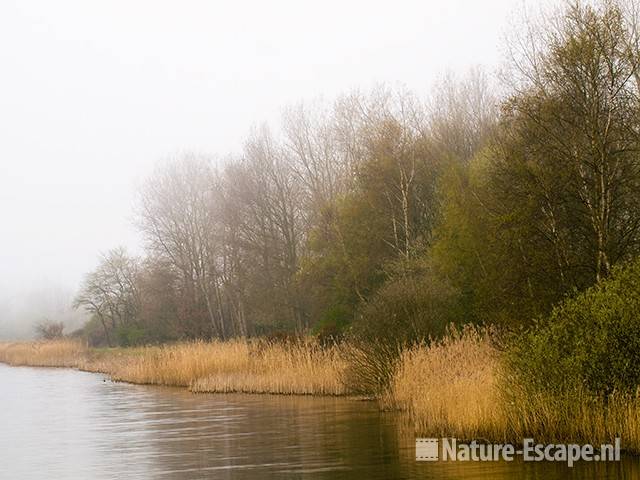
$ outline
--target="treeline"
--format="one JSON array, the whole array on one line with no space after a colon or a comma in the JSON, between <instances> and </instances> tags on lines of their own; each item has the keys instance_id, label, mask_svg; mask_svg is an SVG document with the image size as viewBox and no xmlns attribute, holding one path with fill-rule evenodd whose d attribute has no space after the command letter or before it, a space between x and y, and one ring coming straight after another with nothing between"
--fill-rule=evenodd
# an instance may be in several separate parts
<instances>
[{"instance_id":1,"label":"treeline","mask_svg":"<svg viewBox=\"0 0 640 480\"><path fill-rule=\"evenodd\" d=\"M248 137L241 155L219 162L189 154L160 165L140 190L136 221L146 241L146 256L135 259L119 248L104 255L97 269L87 276L75 302L94 316L84 332L96 344L131 344L189 338L229 337L292 332L338 336L348 331L367 338L409 340L439 335L449 323L494 323L516 327L548 313L556 302L607 277L613 266L636 257L640 244L640 50L637 17L626 3L603 1L595 5L578 3L526 27L508 46L510 62L499 89L478 69L463 78L445 78L426 102L409 93L382 88L368 94L352 93L329 103L289 107L277 129L258 128Z\"/></svg>"}]
</instances>

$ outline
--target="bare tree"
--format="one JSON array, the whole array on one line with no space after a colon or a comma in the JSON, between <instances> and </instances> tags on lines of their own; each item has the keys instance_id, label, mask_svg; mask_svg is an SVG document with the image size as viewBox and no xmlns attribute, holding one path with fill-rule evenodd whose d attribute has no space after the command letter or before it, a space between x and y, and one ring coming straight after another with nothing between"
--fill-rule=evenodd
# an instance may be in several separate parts
<instances>
[{"instance_id":1,"label":"bare tree","mask_svg":"<svg viewBox=\"0 0 640 480\"><path fill-rule=\"evenodd\" d=\"M120 247L110 251L102 256L100 263L95 270L87 274L74 301L74 308L82 308L98 319L103 327L106 341L109 346L113 346L113 335L119 326L129 325L137 321L138 313L140 306L140 298L137 286L137 279L139 268L137 259L130 257L124 248Z\"/></svg>"},{"instance_id":2,"label":"bare tree","mask_svg":"<svg viewBox=\"0 0 640 480\"><path fill-rule=\"evenodd\" d=\"M286 109L283 118L283 153L290 166L291 171L297 178L300 184L305 202L305 213L310 216L308 222L314 221L311 217L327 207L344 189L344 183L348 175L344 152L339 148L334 121L333 112L319 101L310 105L300 104Z\"/></svg>"},{"instance_id":3,"label":"bare tree","mask_svg":"<svg viewBox=\"0 0 640 480\"><path fill-rule=\"evenodd\" d=\"M37 323L35 327L35 330L38 337L45 340L51 340L63 337L64 323L62 322L57 322L51 321L47 319L43 319L43 320Z\"/></svg>"},{"instance_id":4,"label":"bare tree","mask_svg":"<svg viewBox=\"0 0 640 480\"><path fill-rule=\"evenodd\" d=\"M230 240L227 259L236 269L236 279L242 278L247 288L239 290L237 281L232 291L237 292L244 291L242 304L261 302L251 309L255 319L268 317L278 323L285 323L290 319L298 330L306 326L304 312L295 289L294 277L298 271L305 230L305 203L299 177L294 173L281 147L265 127L254 133L246 144L242 157L228 165L225 172L225 204L228 239Z\"/></svg>"},{"instance_id":5,"label":"bare tree","mask_svg":"<svg viewBox=\"0 0 640 480\"><path fill-rule=\"evenodd\" d=\"M223 339L228 332L222 307L220 289L221 274L218 261L221 248L216 235L217 222L216 203L220 188L216 175L208 159L192 155L187 155L160 166L147 181L141 190L138 214L138 224L145 237L150 252L165 259L180 276L186 307L186 314L192 320L197 319L200 306L204 306L210 329L201 324L195 328L197 335L205 335L207 330Z\"/></svg>"}]
</instances>

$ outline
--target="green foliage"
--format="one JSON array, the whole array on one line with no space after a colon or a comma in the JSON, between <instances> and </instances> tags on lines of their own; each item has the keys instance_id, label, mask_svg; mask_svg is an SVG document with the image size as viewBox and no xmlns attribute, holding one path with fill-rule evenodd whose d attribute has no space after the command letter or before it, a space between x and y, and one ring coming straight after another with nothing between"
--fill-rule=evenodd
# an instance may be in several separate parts
<instances>
[{"instance_id":1,"label":"green foliage","mask_svg":"<svg viewBox=\"0 0 640 480\"><path fill-rule=\"evenodd\" d=\"M435 189L441 166L440 158L433 155L428 138L399 119L385 116L362 131L363 156L355 167L352 188L324 208L309 236L309 254L303 261L299 279L309 297L311 317L319 320L318 327L334 329L338 312L341 324L357 317L356 330L366 338L393 335L414 335L426 325L418 310L431 307L433 302L431 285L426 285L423 302L416 298L420 294L415 290L423 286L413 273L396 274L395 267L400 262L409 262L425 252L420 250L430 237L439 206Z\"/></svg>"},{"instance_id":2,"label":"green foliage","mask_svg":"<svg viewBox=\"0 0 640 480\"><path fill-rule=\"evenodd\" d=\"M332 306L326 311L321 319L313 329L312 334L317 336L323 345L341 339L351 322L353 314L352 310L344 305L338 304Z\"/></svg>"},{"instance_id":3,"label":"green foliage","mask_svg":"<svg viewBox=\"0 0 640 480\"><path fill-rule=\"evenodd\" d=\"M559 276L554 269L555 261L553 247L538 235L537 228L531 219L537 215L535 211L527 210L527 195L507 201L503 198L501 187L496 184L496 175L493 164L496 153L494 147L487 147L468 164L451 166L440 179L440 190L443 196L441 220L435 230L435 240L429 252L438 273L459 291L459 308L465 320L475 323L493 323L510 326L526 324L532 318L549 312L553 304L565 294L567 286L559 284Z\"/></svg>"},{"instance_id":4,"label":"green foliage","mask_svg":"<svg viewBox=\"0 0 640 480\"><path fill-rule=\"evenodd\" d=\"M116 333L117 340L119 346L126 347L137 346L143 344L148 337L147 333L144 329L140 327L135 325L130 324L128 325L122 325L117 328Z\"/></svg>"},{"instance_id":5,"label":"green foliage","mask_svg":"<svg viewBox=\"0 0 640 480\"><path fill-rule=\"evenodd\" d=\"M443 199L442 221L436 230L436 240L432 253L439 268L461 292L468 319L513 324L525 324L535 317L547 315L556 303L575 290L582 291L608 275L612 265L627 261L640 253L640 163L639 150L640 98L637 81L640 51L627 45L636 45L637 29L627 23L618 2L576 3L568 6L553 22L549 21L535 36L541 40L537 48L519 52L520 61L514 65L513 74L523 83L503 101L500 120L490 140L468 164L454 165L440 180Z\"/></svg>"},{"instance_id":6,"label":"green foliage","mask_svg":"<svg viewBox=\"0 0 640 480\"><path fill-rule=\"evenodd\" d=\"M640 331L640 259L624 268L615 268L612 277L598 284L555 308L550 316L516 339L510 349L508 356L509 366L516 382L529 386L532 390L556 393L584 389L593 393L607 395L613 392L634 393L640 385Z\"/></svg>"},{"instance_id":7,"label":"green foliage","mask_svg":"<svg viewBox=\"0 0 640 480\"><path fill-rule=\"evenodd\" d=\"M347 382L356 393L378 395L384 391L393 375L400 352L406 346L439 337L445 333L449 325L464 322L458 291L450 286L443 277L436 273L426 255L422 254L410 260L401 260L388 265L387 270L388 279L368 302L361 304L349 332L351 341L354 347L350 352L349 367L347 371Z\"/></svg>"},{"instance_id":8,"label":"green foliage","mask_svg":"<svg viewBox=\"0 0 640 480\"><path fill-rule=\"evenodd\" d=\"M426 256L422 255L412 260L398 262L388 267L391 271L387 282L373 295L371 300L360 306L352 328L352 333L362 339L372 342L385 341L389 343L405 344L421 341L430 337L437 337L443 334L447 325L464 321L460 316L463 312L460 307L458 291L449 285L446 280L435 272Z\"/></svg>"},{"instance_id":9,"label":"green foliage","mask_svg":"<svg viewBox=\"0 0 640 480\"><path fill-rule=\"evenodd\" d=\"M367 201L355 194L350 194L337 201L332 209L327 209L320 225L312 233L309 244L311 252L303 267L301 275L308 283L313 283L313 290L317 300L324 304L324 308L331 308L333 304L353 305L380 285L385 278L381 266L391 255L390 249L384 240L386 226L381 216L369 206Z\"/></svg>"}]
</instances>

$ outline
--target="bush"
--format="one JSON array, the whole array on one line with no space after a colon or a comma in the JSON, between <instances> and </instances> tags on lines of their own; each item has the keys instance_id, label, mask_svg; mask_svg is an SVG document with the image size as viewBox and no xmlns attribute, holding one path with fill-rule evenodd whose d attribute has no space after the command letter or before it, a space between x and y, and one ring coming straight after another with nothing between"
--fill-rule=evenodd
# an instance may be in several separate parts
<instances>
[{"instance_id":1,"label":"bush","mask_svg":"<svg viewBox=\"0 0 640 480\"><path fill-rule=\"evenodd\" d=\"M429 338L438 338L442 336L449 325L461 321L461 311L458 305L459 293L447 281L436 273L426 258L419 258L406 262L401 262L388 266L393 272L385 283L367 302L362 304L358 310L352 326L352 334L361 339L377 342L384 341L403 344L420 342Z\"/></svg>"},{"instance_id":2,"label":"bush","mask_svg":"<svg viewBox=\"0 0 640 480\"><path fill-rule=\"evenodd\" d=\"M138 326L134 325L120 325L116 330L116 336L119 346L127 347L136 346L143 344L147 339L147 335L146 331Z\"/></svg>"},{"instance_id":3,"label":"bush","mask_svg":"<svg viewBox=\"0 0 640 480\"><path fill-rule=\"evenodd\" d=\"M46 340L52 340L57 339L63 337L64 323L51 321L45 319L37 324L35 327L36 333L39 338Z\"/></svg>"},{"instance_id":4,"label":"bush","mask_svg":"<svg viewBox=\"0 0 640 480\"><path fill-rule=\"evenodd\" d=\"M347 307L337 303L329 308L318 323L312 330L312 334L316 336L322 345L330 345L341 340L352 318L352 311Z\"/></svg>"},{"instance_id":5,"label":"bush","mask_svg":"<svg viewBox=\"0 0 640 480\"><path fill-rule=\"evenodd\" d=\"M349 367L347 371L347 382L356 393L380 395L386 390L393 375L403 348L442 337L448 327L463 318L458 303L459 296L457 290L451 287L447 281L436 273L426 257L418 257L411 260L388 265L391 274L383 286L379 288L369 301L361 305L357 312L349 333L350 342L354 347L350 353Z\"/></svg>"},{"instance_id":6,"label":"bush","mask_svg":"<svg viewBox=\"0 0 640 480\"><path fill-rule=\"evenodd\" d=\"M382 340L377 342L360 340L352 338L345 350L345 357L347 361L347 367L344 373L344 383L352 394L380 397L384 394L392 381L403 348L401 344Z\"/></svg>"},{"instance_id":7,"label":"bush","mask_svg":"<svg viewBox=\"0 0 640 480\"><path fill-rule=\"evenodd\" d=\"M539 322L532 328L514 341L507 357L514 381L537 391L556 393L585 390L594 394L607 396L614 392L634 394L640 385L640 306L640 260L623 267L616 268L610 277L555 308L549 318Z\"/></svg>"}]
</instances>

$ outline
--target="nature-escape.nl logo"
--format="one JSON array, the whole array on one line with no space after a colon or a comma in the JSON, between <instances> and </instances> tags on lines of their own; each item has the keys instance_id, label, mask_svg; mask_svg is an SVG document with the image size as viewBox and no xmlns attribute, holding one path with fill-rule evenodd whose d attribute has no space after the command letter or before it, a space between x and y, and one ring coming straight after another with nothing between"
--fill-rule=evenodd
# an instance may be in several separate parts
<instances>
[{"instance_id":1,"label":"nature-escape.nl logo","mask_svg":"<svg viewBox=\"0 0 640 480\"><path fill-rule=\"evenodd\" d=\"M616 438L614 444L602 444L596 447L589 444L580 445L576 444L548 444L536 443L534 439L530 438L523 439L522 446L517 448L514 444L500 444L480 443L476 441L466 442L459 442L454 438L416 438L416 461L469 461L480 462L511 461L520 456L525 462L538 462L542 461L563 462L572 467L576 461L620 461L620 439Z\"/></svg>"}]
</instances>

